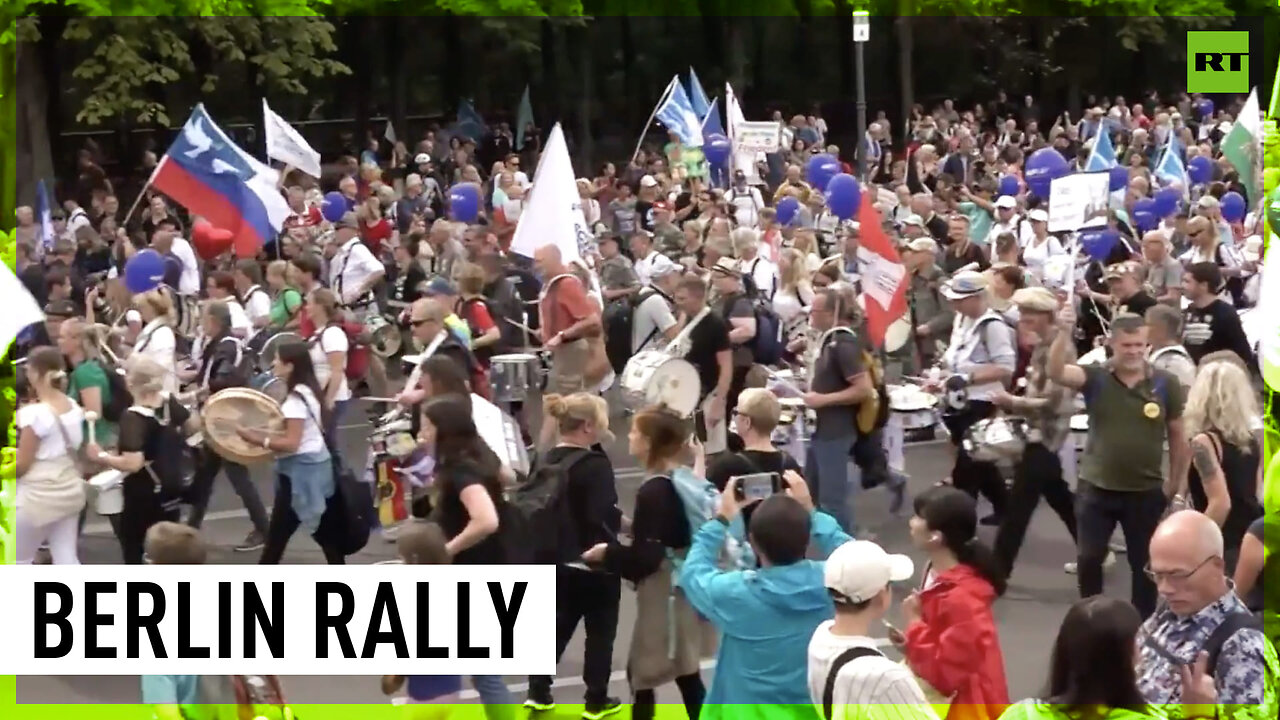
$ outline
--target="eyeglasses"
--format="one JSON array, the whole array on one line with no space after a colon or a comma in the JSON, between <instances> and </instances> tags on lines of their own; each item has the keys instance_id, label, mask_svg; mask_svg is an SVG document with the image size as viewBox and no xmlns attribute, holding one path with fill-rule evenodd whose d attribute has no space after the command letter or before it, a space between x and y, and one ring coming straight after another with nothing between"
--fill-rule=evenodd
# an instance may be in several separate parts
<instances>
[{"instance_id":1,"label":"eyeglasses","mask_svg":"<svg viewBox=\"0 0 1280 720\"><path fill-rule=\"evenodd\" d=\"M1144 573L1149 579L1158 584L1162 581L1168 581L1174 583L1179 583L1187 581L1211 561L1220 557L1213 555L1208 557L1191 570L1183 571L1154 571L1149 564L1144 568Z\"/></svg>"}]
</instances>

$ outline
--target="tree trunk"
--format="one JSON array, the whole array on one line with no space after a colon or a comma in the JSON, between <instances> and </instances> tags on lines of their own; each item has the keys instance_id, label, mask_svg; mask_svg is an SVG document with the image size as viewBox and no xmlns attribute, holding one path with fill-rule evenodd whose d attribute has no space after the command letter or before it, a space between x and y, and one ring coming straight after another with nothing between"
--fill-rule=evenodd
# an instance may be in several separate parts
<instances>
[{"instance_id":1,"label":"tree trunk","mask_svg":"<svg viewBox=\"0 0 1280 720\"><path fill-rule=\"evenodd\" d=\"M577 42L580 54L580 66L578 70L582 77L582 89L579 121L580 125L578 148L578 158L579 175L593 178L592 170L594 159L594 144L591 128L592 110L591 99L594 93L593 40L595 33L589 25L575 29L571 34L577 36Z\"/></svg>"},{"instance_id":2,"label":"tree trunk","mask_svg":"<svg viewBox=\"0 0 1280 720\"><path fill-rule=\"evenodd\" d=\"M744 35L746 19L739 17L730 17L723 20L727 27L727 55L729 59L728 77L729 81L740 101L747 90L746 83L746 64Z\"/></svg>"},{"instance_id":3,"label":"tree trunk","mask_svg":"<svg viewBox=\"0 0 1280 720\"><path fill-rule=\"evenodd\" d=\"M550 18L545 18L540 22L541 42L541 59L543 70L543 80L544 94L549 104L547 116L551 118L560 118L562 114L562 100L563 96L558 69L557 56L557 35L555 26Z\"/></svg>"},{"instance_id":4,"label":"tree trunk","mask_svg":"<svg viewBox=\"0 0 1280 720\"><path fill-rule=\"evenodd\" d=\"M848 0L836 0L835 5L836 18L832 25L837 35L837 43L840 74L839 82L840 96L844 98L853 97L856 91L854 60L852 6Z\"/></svg>"},{"instance_id":5,"label":"tree trunk","mask_svg":"<svg viewBox=\"0 0 1280 720\"><path fill-rule=\"evenodd\" d=\"M22 148L17 144L16 91L16 63L14 44L10 43L0 46L0 116L0 141L9 147L15 147L19 152L11 153L0 153L0 173L0 224L0 228L7 231L14 227L14 217L15 203L20 187L17 180L21 177L17 171L19 154Z\"/></svg>"},{"instance_id":6,"label":"tree trunk","mask_svg":"<svg viewBox=\"0 0 1280 720\"><path fill-rule=\"evenodd\" d=\"M624 102L624 114L623 119L624 127L630 127L638 117L636 109L636 97L638 93L637 75L634 70L636 61L633 34L632 19L627 14L620 17L620 25Z\"/></svg>"},{"instance_id":7,"label":"tree trunk","mask_svg":"<svg viewBox=\"0 0 1280 720\"><path fill-rule=\"evenodd\" d=\"M16 156L17 200L19 205L34 205L37 180L45 179L47 188L51 193L55 190L51 183L56 178L48 120L48 96L41 54L37 45L30 43L19 43L17 47L16 63L6 63L6 68L15 68L17 95L23 100L17 104L16 127ZM5 216L7 222L12 218L11 214Z\"/></svg>"},{"instance_id":8,"label":"tree trunk","mask_svg":"<svg viewBox=\"0 0 1280 720\"><path fill-rule=\"evenodd\" d=\"M411 136L407 123L407 102L408 68L403 55L405 33L403 31L404 23L411 22L412 18L402 17L384 18L386 29L386 62L390 76L391 105L387 110L396 138L406 144L412 153Z\"/></svg>"},{"instance_id":9,"label":"tree trunk","mask_svg":"<svg viewBox=\"0 0 1280 720\"><path fill-rule=\"evenodd\" d=\"M898 41L899 64L899 79L902 117L899 132L903 132L904 145L909 142L911 109L915 102L912 63L914 52L913 18L911 16L913 8L911 0L901 0L899 4L899 18L895 21ZM861 144L862 138L857 139Z\"/></svg>"}]
</instances>

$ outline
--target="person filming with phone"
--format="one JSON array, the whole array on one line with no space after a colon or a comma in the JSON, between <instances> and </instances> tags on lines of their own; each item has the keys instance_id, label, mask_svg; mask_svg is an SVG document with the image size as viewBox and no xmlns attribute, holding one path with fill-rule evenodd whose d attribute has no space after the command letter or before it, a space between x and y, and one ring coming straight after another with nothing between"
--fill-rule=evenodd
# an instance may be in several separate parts
<instances>
[{"instance_id":1,"label":"person filming with phone","mask_svg":"<svg viewBox=\"0 0 1280 720\"><path fill-rule=\"evenodd\" d=\"M809 639L820 624L833 616L832 600L823 584L823 562L806 559L811 542L822 558L851 539L831 516L815 510L805 479L792 470L781 474L767 473L731 478L720 498L715 517L696 530L680 576L680 586L692 607L721 633L717 667L701 716L705 720L731 704L734 717L769 717L780 705L809 706L806 672ZM755 506L748 529L750 543L761 566L756 570L721 571L720 556L735 518L748 506Z\"/></svg>"}]
</instances>

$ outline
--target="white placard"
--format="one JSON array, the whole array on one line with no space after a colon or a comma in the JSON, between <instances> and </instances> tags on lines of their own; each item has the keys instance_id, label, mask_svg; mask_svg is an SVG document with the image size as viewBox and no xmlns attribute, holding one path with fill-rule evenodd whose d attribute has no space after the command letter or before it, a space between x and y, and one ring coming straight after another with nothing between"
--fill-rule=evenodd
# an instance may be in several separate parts
<instances>
[{"instance_id":1,"label":"white placard","mask_svg":"<svg viewBox=\"0 0 1280 720\"><path fill-rule=\"evenodd\" d=\"M772 153L779 152L781 128L780 123L775 121L745 121L734 125L734 151L741 153Z\"/></svg>"},{"instance_id":2,"label":"white placard","mask_svg":"<svg viewBox=\"0 0 1280 720\"><path fill-rule=\"evenodd\" d=\"M207 675L228 674L376 675L380 674L501 675L555 674L555 570L553 566L381 565L77 566L14 566L5 571L5 591L0 594L0 611L11 621L0 649L0 675Z\"/></svg>"},{"instance_id":3,"label":"white placard","mask_svg":"<svg viewBox=\"0 0 1280 720\"><path fill-rule=\"evenodd\" d=\"M1108 171L1090 173L1077 173L1056 179L1051 182L1048 210L1048 232L1072 231L1106 226L1108 216L1110 175Z\"/></svg>"}]
</instances>

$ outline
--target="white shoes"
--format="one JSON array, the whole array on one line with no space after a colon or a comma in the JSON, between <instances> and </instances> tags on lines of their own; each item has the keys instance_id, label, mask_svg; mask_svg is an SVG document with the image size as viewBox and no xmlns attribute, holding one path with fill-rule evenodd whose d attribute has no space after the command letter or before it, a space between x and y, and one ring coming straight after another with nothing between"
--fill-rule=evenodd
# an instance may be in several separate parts
<instances>
[{"instance_id":1,"label":"white shoes","mask_svg":"<svg viewBox=\"0 0 1280 720\"><path fill-rule=\"evenodd\" d=\"M1116 564L1117 560L1115 552L1109 551L1103 563L1103 569L1107 570L1111 568ZM1064 564L1064 572L1068 574L1074 575L1078 573L1078 566L1077 562L1068 562Z\"/></svg>"}]
</instances>

